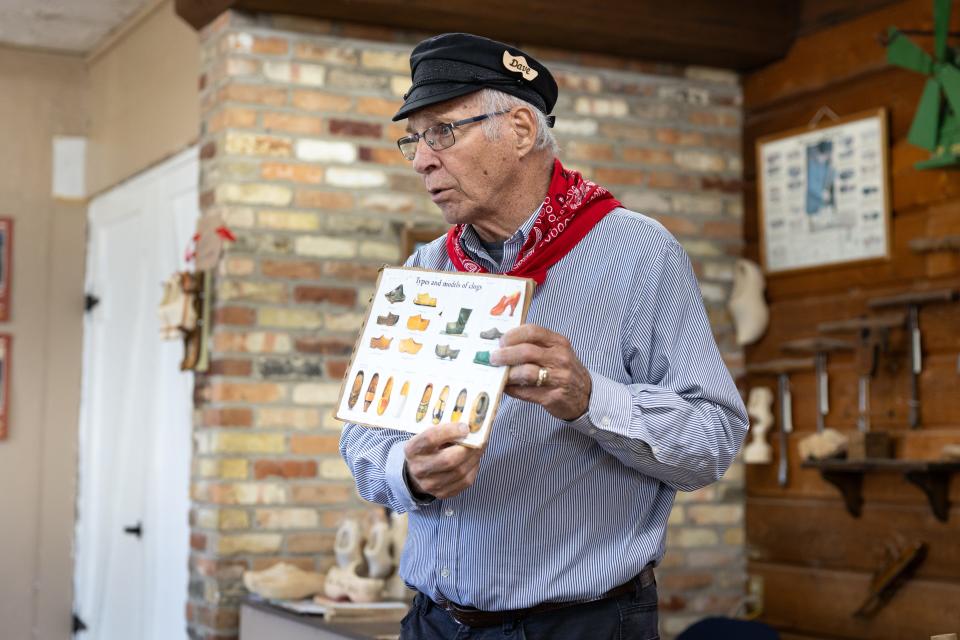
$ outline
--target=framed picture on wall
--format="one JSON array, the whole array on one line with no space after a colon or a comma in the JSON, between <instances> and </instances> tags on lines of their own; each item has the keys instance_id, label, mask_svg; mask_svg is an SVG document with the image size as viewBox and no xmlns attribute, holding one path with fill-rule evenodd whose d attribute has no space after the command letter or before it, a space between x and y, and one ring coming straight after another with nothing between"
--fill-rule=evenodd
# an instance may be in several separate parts
<instances>
[{"instance_id":1,"label":"framed picture on wall","mask_svg":"<svg viewBox=\"0 0 960 640\"><path fill-rule=\"evenodd\" d=\"M760 138L756 147L760 249L765 270L770 274L857 262L890 259L890 209L888 187L888 156L886 110L878 109L848 116L813 127L805 127Z\"/></svg>"},{"instance_id":2,"label":"framed picture on wall","mask_svg":"<svg viewBox=\"0 0 960 640\"><path fill-rule=\"evenodd\" d=\"M10 304L12 253L13 225L13 219L8 217L0 217L0 322L8 322L10 315Z\"/></svg>"},{"instance_id":3,"label":"framed picture on wall","mask_svg":"<svg viewBox=\"0 0 960 640\"><path fill-rule=\"evenodd\" d=\"M6 439L8 432L9 398L10 359L12 335L6 334L0 334L0 440Z\"/></svg>"}]
</instances>

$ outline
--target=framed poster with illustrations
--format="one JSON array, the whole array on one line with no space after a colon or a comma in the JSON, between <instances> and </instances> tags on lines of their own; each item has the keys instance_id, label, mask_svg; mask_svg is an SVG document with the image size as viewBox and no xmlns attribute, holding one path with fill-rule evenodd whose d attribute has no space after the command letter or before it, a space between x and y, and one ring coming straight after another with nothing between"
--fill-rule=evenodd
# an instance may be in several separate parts
<instances>
[{"instance_id":1,"label":"framed poster with illustrations","mask_svg":"<svg viewBox=\"0 0 960 640\"><path fill-rule=\"evenodd\" d=\"M9 398L10 359L12 335L6 334L0 334L0 440L6 439L8 432Z\"/></svg>"},{"instance_id":2,"label":"framed poster with illustrations","mask_svg":"<svg viewBox=\"0 0 960 640\"><path fill-rule=\"evenodd\" d=\"M878 109L844 117L813 127L805 127L760 138L756 147L760 248L765 270L770 274L857 262L888 259L890 255L890 218L886 110Z\"/></svg>"},{"instance_id":3,"label":"framed poster with illustrations","mask_svg":"<svg viewBox=\"0 0 960 640\"><path fill-rule=\"evenodd\" d=\"M8 322L10 317L12 250L13 228L13 219L8 217L0 217L0 322Z\"/></svg>"}]
</instances>

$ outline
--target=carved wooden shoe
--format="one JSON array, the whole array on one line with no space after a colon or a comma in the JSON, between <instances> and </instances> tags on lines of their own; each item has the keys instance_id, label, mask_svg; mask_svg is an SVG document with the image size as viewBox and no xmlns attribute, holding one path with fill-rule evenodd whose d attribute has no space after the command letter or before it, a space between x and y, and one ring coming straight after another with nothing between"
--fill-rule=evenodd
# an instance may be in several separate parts
<instances>
[{"instance_id":1,"label":"carved wooden shoe","mask_svg":"<svg viewBox=\"0 0 960 640\"><path fill-rule=\"evenodd\" d=\"M399 319L399 315L391 313L387 313L389 314L378 316L376 320L376 324L387 326L394 326Z\"/></svg>"},{"instance_id":2,"label":"carved wooden shoe","mask_svg":"<svg viewBox=\"0 0 960 640\"><path fill-rule=\"evenodd\" d=\"M479 334L482 339L493 340L497 340L504 335L504 334L495 327L490 329L483 331Z\"/></svg>"},{"instance_id":3,"label":"carved wooden shoe","mask_svg":"<svg viewBox=\"0 0 960 640\"><path fill-rule=\"evenodd\" d=\"M401 302L405 300L405 296L402 285L398 285L396 288L385 294L385 297L392 303Z\"/></svg>"},{"instance_id":4,"label":"carved wooden shoe","mask_svg":"<svg viewBox=\"0 0 960 640\"><path fill-rule=\"evenodd\" d=\"M437 345L435 348L435 352L439 359L443 359L445 358L451 360L456 359L460 352L460 349L453 349L448 345Z\"/></svg>"},{"instance_id":5,"label":"carved wooden shoe","mask_svg":"<svg viewBox=\"0 0 960 640\"><path fill-rule=\"evenodd\" d=\"M429 403L432 395L433 387L432 382L426 386L422 395L421 400L416 413L416 421L420 422L426 415L429 407Z\"/></svg>"},{"instance_id":6,"label":"carved wooden shoe","mask_svg":"<svg viewBox=\"0 0 960 640\"><path fill-rule=\"evenodd\" d=\"M445 409L446 402L449 394L450 387L448 385L443 387L433 413L432 420L433 424L438 424L441 422Z\"/></svg>"},{"instance_id":7,"label":"carved wooden shoe","mask_svg":"<svg viewBox=\"0 0 960 640\"><path fill-rule=\"evenodd\" d=\"M367 411L369 407L372 403L375 396L379 380L379 374L375 373L371 379L364 398L364 402L363 411Z\"/></svg>"},{"instance_id":8,"label":"carved wooden shoe","mask_svg":"<svg viewBox=\"0 0 960 640\"><path fill-rule=\"evenodd\" d=\"M407 321L407 328L413 331L425 331L428 327L431 321L423 318L420 314L409 317Z\"/></svg>"},{"instance_id":9,"label":"carved wooden shoe","mask_svg":"<svg viewBox=\"0 0 960 640\"><path fill-rule=\"evenodd\" d=\"M491 364L490 359L490 351L478 351L475 355L473 362L479 364L490 366L496 366Z\"/></svg>"},{"instance_id":10,"label":"carved wooden shoe","mask_svg":"<svg viewBox=\"0 0 960 640\"><path fill-rule=\"evenodd\" d=\"M361 369L356 375L348 401L348 408L352 409L356 404L360 395L364 378L364 373Z\"/></svg>"},{"instance_id":11,"label":"carved wooden shoe","mask_svg":"<svg viewBox=\"0 0 960 640\"><path fill-rule=\"evenodd\" d=\"M467 396L467 389L463 388L458 395L451 416L450 421L455 423L459 421L464 410Z\"/></svg>"},{"instance_id":12,"label":"carved wooden shoe","mask_svg":"<svg viewBox=\"0 0 960 640\"><path fill-rule=\"evenodd\" d=\"M387 522L381 521L373 524L368 533L366 543L363 549L363 554L366 560L368 569L368 578L387 578L393 570L393 563L390 551L390 528Z\"/></svg>"},{"instance_id":13,"label":"carved wooden shoe","mask_svg":"<svg viewBox=\"0 0 960 640\"><path fill-rule=\"evenodd\" d=\"M382 416L385 412L390 401L393 384L393 378L392 376L388 378L381 396L377 409L377 414Z\"/></svg>"},{"instance_id":14,"label":"carved wooden shoe","mask_svg":"<svg viewBox=\"0 0 960 640\"><path fill-rule=\"evenodd\" d=\"M399 349L401 353L417 354L424 344L418 343L411 338L407 338L400 341L399 345Z\"/></svg>"},{"instance_id":15,"label":"carved wooden shoe","mask_svg":"<svg viewBox=\"0 0 960 640\"><path fill-rule=\"evenodd\" d=\"M420 293L415 297L414 302L415 305L434 307L438 306L437 305L437 299L428 295L427 293Z\"/></svg>"},{"instance_id":16,"label":"carved wooden shoe","mask_svg":"<svg viewBox=\"0 0 960 640\"><path fill-rule=\"evenodd\" d=\"M405 381L401 387L399 400L393 412L393 417L399 417L404 409L409 393L409 388L410 386L409 381Z\"/></svg>"},{"instance_id":17,"label":"carved wooden shoe","mask_svg":"<svg viewBox=\"0 0 960 640\"><path fill-rule=\"evenodd\" d=\"M324 585L324 578L322 574L305 571L294 565L281 562L265 570L259 571L245 571L243 575L244 586L250 591L267 599L301 599L321 592Z\"/></svg>"},{"instance_id":18,"label":"carved wooden shoe","mask_svg":"<svg viewBox=\"0 0 960 640\"><path fill-rule=\"evenodd\" d=\"M371 348L381 350L387 350L390 346L393 338L388 338L382 334L380 337L375 338L371 338L370 345Z\"/></svg>"},{"instance_id":19,"label":"carved wooden shoe","mask_svg":"<svg viewBox=\"0 0 960 640\"><path fill-rule=\"evenodd\" d=\"M469 428L471 432L477 432L481 428L489 406L489 397L485 392L480 394L474 403L469 424Z\"/></svg>"}]
</instances>

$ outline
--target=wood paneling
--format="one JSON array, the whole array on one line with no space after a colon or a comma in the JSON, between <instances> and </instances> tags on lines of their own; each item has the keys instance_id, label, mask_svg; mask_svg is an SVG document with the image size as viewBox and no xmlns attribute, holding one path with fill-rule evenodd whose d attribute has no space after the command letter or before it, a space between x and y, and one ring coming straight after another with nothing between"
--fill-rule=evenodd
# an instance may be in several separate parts
<instances>
[{"instance_id":1,"label":"wood paneling","mask_svg":"<svg viewBox=\"0 0 960 640\"><path fill-rule=\"evenodd\" d=\"M793 567L779 564L750 563L749 572L763 578L766 597L764 621L789 631L840 637L850 640L888 640L927 639L933 634L955 632L960 628L960 584L920 579L910 580L872 620L862 620L852 616L866 596L871 577L869 573Z\"/></svg>"},{"instance_id":2,"label":"wood paneling","mask_svg":"<svg viewBox=\"0 0 960 640\"><path fill-rule=\"evenodd\" d=\"M297 15L429 33L468 31L500 40L555 48L561 51L584 51L649 61L704 65L744 70L754 69L786 55L798 27L801 0L687 0L675 4L641 0L626 2L603 0L584 2L580 0L444 0L283 0L176 0L177 13L199 30L226 7L248 11ZM850 7L856 7L854 0L841 0Z\"/></svg>"},{"instance_id":3,"label":"wood paneling","mask_svg":"<svg viewBox=\"0 0 960 640\"><path fill-rule=\"evenodd\" d=\"M895 472L868 473L863 480L863 508L859 519L848 514L837 488L823 480L818 471L801 467L796 442L815 431L814 377L812 371L792 374L794 434L788 437L789 484L778 486L775 464L747 466L747 542L751 573L765 578L765 620L795 638L893 639L930 637L933 633L960 632L960 544L960 475L952 476L948 491L952 504L947 523L936 520L922 491ZM887 27L930 28L931 4L928 0L905 0L798 39L787 58L745 78L744 174L746 256L757 259L758 243L754 142L761 136L804 126L822 105L842 115L883 107L889 112L892 255L889 260L766 276L771 323L761 340L745 349L747 365L783 357L781 345L788 340L816 336L818 323L870 314L867 300L911 290L960 287L960 255L947 253L917 254L909 248L911 239L960 233L960 173L944 171L917 171L913 165L929 155L905 141L924 82L922 76L886 66L876 35ZM944 445L960 443L960 302L924 306L920 313L925 365L920 377L921 427L911 431L907 426L910 381L906 330L895 329L871 385L871 427L892 433L897 458L938 460ZM871 575L884 564L883 547L895 540L928 542L929 555L916 574L872 622L851 617L865 596ZM826 425L853 435L857 424L857 375L854 353L837 353L829 355L830 405ZM774 377L751 375L746 385L776 387ZM775 426L769 438L776 460L780 450ZM955 11L953 29L960 28L960 12Z\"/></svg>"}]
</instances>

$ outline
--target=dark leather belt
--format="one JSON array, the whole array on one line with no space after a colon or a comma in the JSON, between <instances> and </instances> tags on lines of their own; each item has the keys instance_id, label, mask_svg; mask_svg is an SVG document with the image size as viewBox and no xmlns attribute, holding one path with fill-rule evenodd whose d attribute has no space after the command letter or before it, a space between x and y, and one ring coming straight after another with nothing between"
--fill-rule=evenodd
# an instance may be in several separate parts
<instances>
[{"instance_id":1,"label":"dark leather belt","mask_svg":"<svg viewBox=\"0 0 960 640\"><path fill-rule=\"evenodd\" d=\"M655 583L653 568L649 565L639 575L625 583L608 591L596 598L575 601L559 602L550 602L523 609L499 611L486 611L465 607L449 602L436 605L446 611L461 624L473 627L491 627L511 622L537 614L579 605L597 602L625 595L647 587Z\"/></svg>"}]
</instances>

